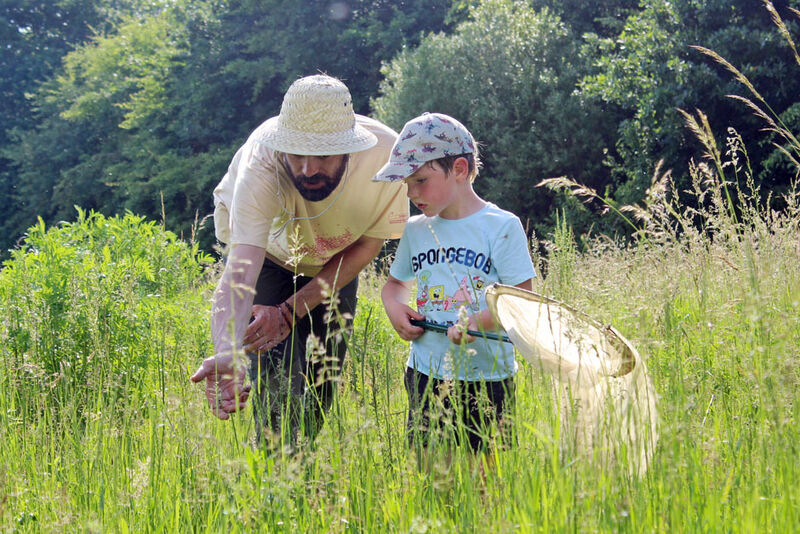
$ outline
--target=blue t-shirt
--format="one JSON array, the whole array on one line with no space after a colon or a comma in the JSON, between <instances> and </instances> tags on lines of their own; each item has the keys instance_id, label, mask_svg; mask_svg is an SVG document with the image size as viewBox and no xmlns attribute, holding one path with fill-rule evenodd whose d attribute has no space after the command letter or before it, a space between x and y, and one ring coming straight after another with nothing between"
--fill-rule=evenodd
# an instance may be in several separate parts
<instances>
[{"instance_id":1,"label":"blue t-shirt","mask_svg":"<svg viewBox=\"0 0 800 534\"><path fill-rule=\"evenodd\" d=\"M516 216L490 203L477 212L462 219L446 219L421 215L409 218L390 270L391 276L402 281L417 280L416 308L429 321L445 325L457 323L459 309L464 305L470 315L486 308L484 287L495 282L510 285L517 285L535 276L526 237L520 221ZM441 379L472 381L497 381L513 376L517 369L513 346L509 343L478 338L473 342L460 347L451 343L444 332L427 331L412 343L407 365L426 375Z\"/></svg>"}]
</instances>

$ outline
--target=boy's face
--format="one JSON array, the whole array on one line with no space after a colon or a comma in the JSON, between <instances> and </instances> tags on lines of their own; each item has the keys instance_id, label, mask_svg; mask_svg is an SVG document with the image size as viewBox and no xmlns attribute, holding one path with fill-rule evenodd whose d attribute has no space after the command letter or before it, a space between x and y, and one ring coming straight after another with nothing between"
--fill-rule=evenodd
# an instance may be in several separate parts
<instances>
[{"instance_id":1,"label":"boy's face","mask_svg":"<svg viewBox=\"0 0 800 534\"><path fill-rule=\"evenodd\" d=\"M445 219L456 219L460 217L461 203L464 197L462 194L465 189L472 189L469 180L469 164L466 158L458 158L454 161L451 171L447 173L437 161L430 161L424 164L413 174L404 180L408 188L408 197L420 211L428 217L439 216Z\"/></svg>"},{"instance_id":2,"label":"boy's face","mask_svg":"<svg viewBox=\"0 0 800 534\"><path fill-rule=\"evenodd\" d=\"M457 201L457 181L447 174L437 162L433 161L424 164L415 172L404 180L407 185L407 195L417 208L429 217L440 215L447 219L448 209Z\"/></svg>"}]
</instances>

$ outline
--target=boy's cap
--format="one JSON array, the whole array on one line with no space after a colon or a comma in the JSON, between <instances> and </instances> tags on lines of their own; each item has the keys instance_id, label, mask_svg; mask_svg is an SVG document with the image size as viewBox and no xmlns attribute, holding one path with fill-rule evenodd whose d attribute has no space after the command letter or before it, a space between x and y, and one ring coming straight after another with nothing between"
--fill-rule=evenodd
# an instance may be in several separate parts
<instances>
[{"instance_id":1,"label":"boy's cap","mask_svg":"<svg viewBox=\"0 0 800 534\"><path fill-rule=\"evenodd\" d=\"M403 180L415 172L426 162L449 156L475 153L475 142L469 131L457 120L447 115L436 113L426 113L406 123L393 147L390 159L374 177L372 181L381 181L392 182Z\"/></svg>"}]
</instances>

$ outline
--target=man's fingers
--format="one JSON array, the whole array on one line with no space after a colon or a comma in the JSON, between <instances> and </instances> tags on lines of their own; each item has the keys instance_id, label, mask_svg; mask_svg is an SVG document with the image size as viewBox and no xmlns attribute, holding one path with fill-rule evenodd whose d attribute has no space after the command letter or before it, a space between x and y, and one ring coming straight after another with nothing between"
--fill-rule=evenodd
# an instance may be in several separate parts
<instances>
[{"instance_id":1,"label":"man's fingers","mask_svg":"<svg viewBox=\"0 0 800 534\"><path fill-rule=\"evenodd\" d=\"M270 350L279 344L281 342L275 340L269 341L266 336L262 336L244 347L246 352L265 352Z\"/></svg>"},{"instance_id":2,"label":"man's fingers","mask_svg":"<svg viewBox=\"0 0 800 534\"><path fill-rule=\"evenodd\" d=\"M222 420L228 420L230 417L229 413L228 413L219 407L211 405L211 409L215 416Z\"/></svg>"},{"instance_id":3,"label":"man's fingers","mask_svg":"<svg viewBox=\"0 0 800 534\"><path fill-rule=\"evenodd\" d=\"M251 388L250 384L238 383L232 379L220 385L220 393L223 400L233 399L233 398L244 393L249 393Z\"/></svg>"},{"instance_id":4,"label":"man's fingers","mask_svg":"<svg viewBox=\"0 0 800 534\"><path fill-rule=\"evenodd\" d=\"M203 363L196 371L190 378L191 381L196 383L201 381L207 377L208 373Z\"/></svg>"},{"instance_id":5,"label":"man's fingers","mask_svg":"<svg viewBox=\"0 0 800 534\"><path fill-rule=\"evenodd\" d=\"M255 341L245 346L244 349L246 352L251 353L262 351L263 353L264 348L264 344L259 342L260 341L256 340Z\"/></svg>"},{"instance_id":6,"label":"man's fingers","mask_svg":"<svg viewBox=\"0 0 800 534\"><path fill-rule=\"evenodd\" d=\"M241 409L245 406L249 396L249 392L242 392L242 394L237 397L222 400L218 407L219 412L225 413L226 415L225 419L228 419L227 415L235 412Z\"/></svg>"},{"instance_id":7,"label":"man's fingers","mask_svg":"<svg viewBox=\"0 0 800 534\"><path fill-rule=\"evenodd\" d=\"M264 351L267 344L268 346L268 339L266 333L260 332L256 332L252 335L244 337L245 348L246 352L254 352L259 350Z\"/></svg>"},{"instance_id":8,"label":"man's fingers","mask_svg":"<svg viewBox=\"0 0 800 534\"><path fill-rule=\"evenodd\" d=\"M228 358L218 359L214 357L205 359L198 369L189 379L194 383L205 380L205 393L210 410L218 419L225 420L230 419L230 414L242 408L247 402L251 389L251 384L245 384L245 377L246 373L242 367L237 365Z\"/></svg>"},{"instance_id":9,"label":"man's fingers","mask_svg":"<svg viewBox=\"0 0 800 534\"><path fill-rule=\"evenodd\" d=\"M247 396L245 395L240 398L227 400L222 402L220 406L221 411L225 412L227 414L233 413L239 410L245 406L247 401Z\"/></svg>"},{"instance_id":10,"label":"man's fingers","mask_svg":"<svg viewBox=\"0 0 800 534\"><path fill-rule=\"evenodd\" d=\"M256 331L250 332L248 328L248 331L243 339L243 345L248 346L255 342L259 337L261 335Z\"/></svg>"},{"instance_id":11,"label":"man's fingers","mask_svg":"<svg viewBox=\"0 0 800 534\"><path fill-rule=\"evenodd\" d=\"M216 367L217 363L214 357L210 357L205 359L201 364L196 371L189 379L193 382L199 382L205 379L211 378L216 372Z\"/></svg>"},{"instance_id":12,"label":"man's fingers","mask_svg":"<svg viewBox=\"0 0 800 534\"><path fill-rule=\"evenodd\" d=\"M211 391L207 392L207 397L209 406L214 415L220 419L225 420L229 419L231 414L243 408L246 404L249 397L250 388L249 385L242 388L237 395L230 391L221 392L218 396L215 389Z\"/></svg>"},{"instance_id":13,"label":"man's fingers","mask_svg":"<svg viewBox=\"0 0 800 534\"><path fill-rule=\"evenodd\" d=\"M209 381L206 388L206 394L209 407L213 414L220 419L226 420L230 417L227 412L222 407L223 403L217 395L215 384Z\"/></svg>"}]
</instances>

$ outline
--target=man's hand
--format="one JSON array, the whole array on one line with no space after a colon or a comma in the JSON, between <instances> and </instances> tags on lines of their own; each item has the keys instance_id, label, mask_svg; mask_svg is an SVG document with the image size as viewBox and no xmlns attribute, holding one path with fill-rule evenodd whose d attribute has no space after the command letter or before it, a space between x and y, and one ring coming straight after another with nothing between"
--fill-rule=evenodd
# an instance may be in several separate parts
<instances>
[{"instance_id":1,"label":"man's hand","mask_svg":"<svg viewBox=\"0 0 800 534\"><path fill-rule=\"evenodd\" d=\"M269 350L285 339L290 334L291 330L286 318L279 308L275 306L252 305L252 321L248 326L244 337L245 351L250 352L265 351Z\"/></svg>"},{"instance_id":2,"label":"man's hand","mask_svg":"<svg viewBox=\"0 0 800 534\"><path fill-rule=\"evenodd\" d=\"M189 379L196 383L206 379L206 395L210 410L219 418L225 420L229 419L231 413L236 412L244 406L249 396L251 386L244 383L246 368L244 362L235 363L231 356L207 357L198 369Z\"/></svg>"}]
</instances>

